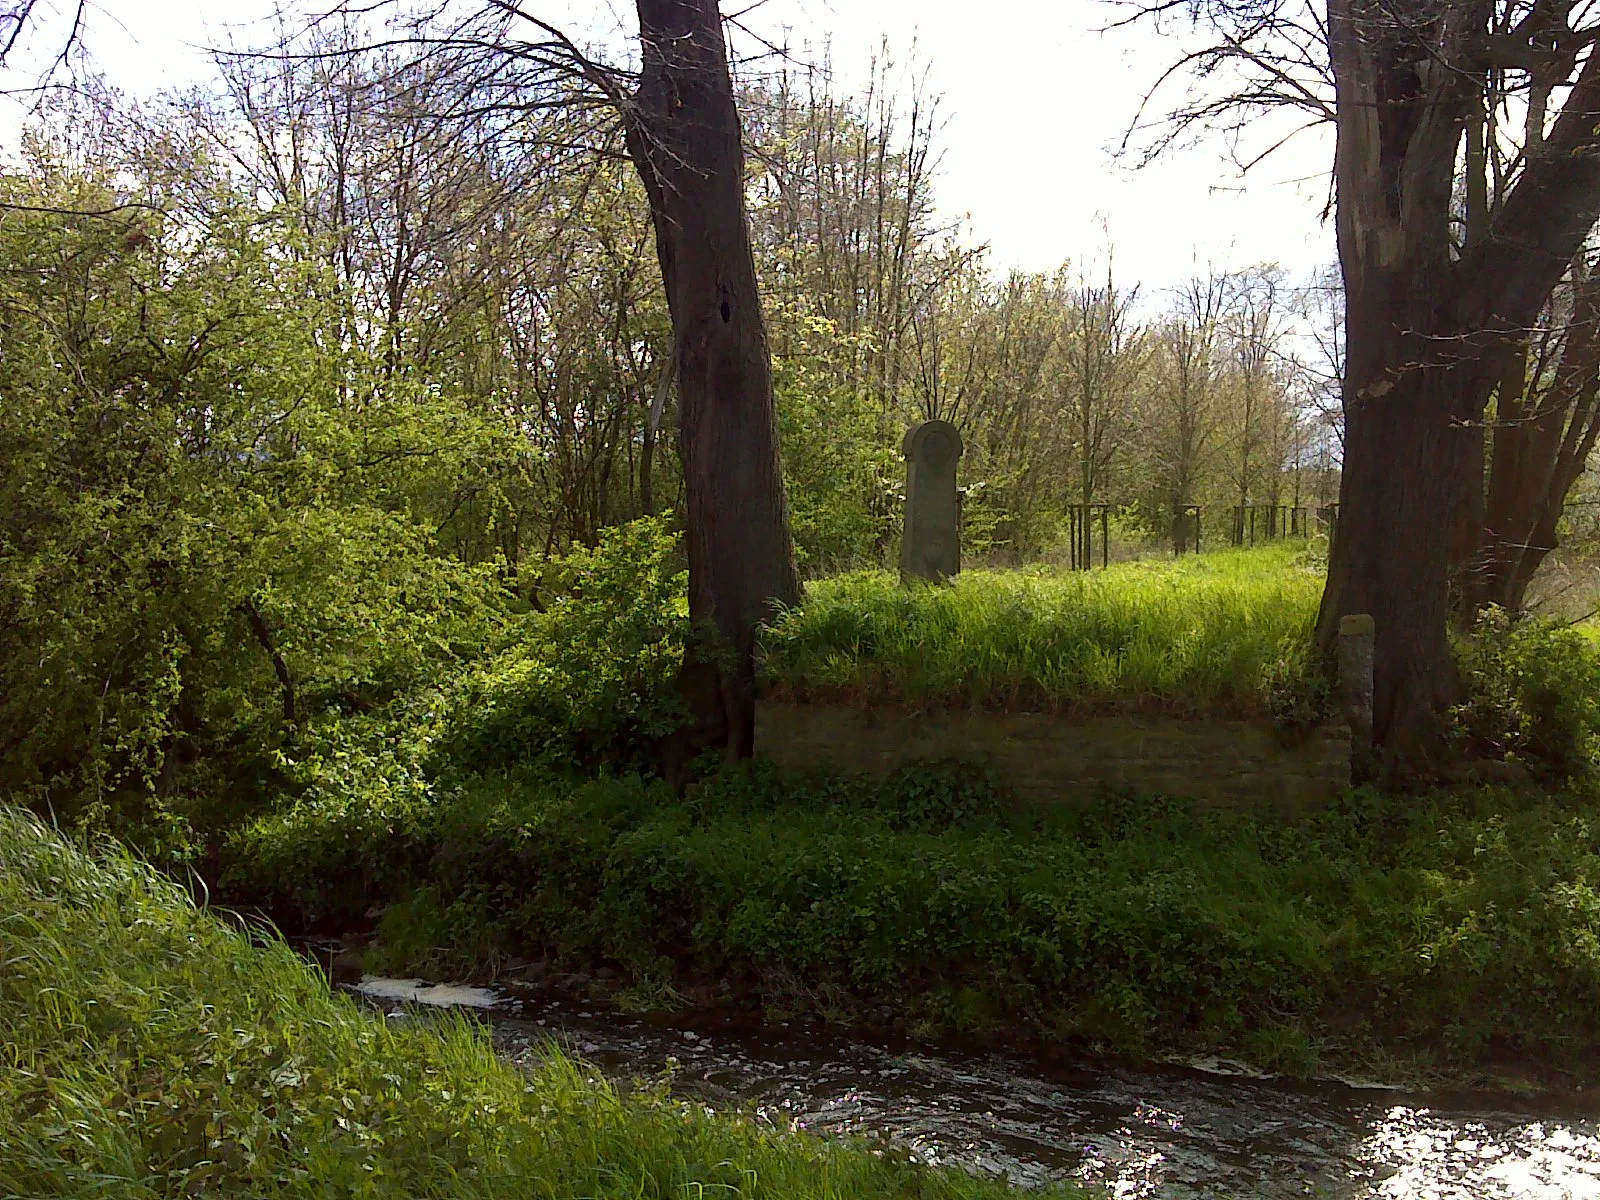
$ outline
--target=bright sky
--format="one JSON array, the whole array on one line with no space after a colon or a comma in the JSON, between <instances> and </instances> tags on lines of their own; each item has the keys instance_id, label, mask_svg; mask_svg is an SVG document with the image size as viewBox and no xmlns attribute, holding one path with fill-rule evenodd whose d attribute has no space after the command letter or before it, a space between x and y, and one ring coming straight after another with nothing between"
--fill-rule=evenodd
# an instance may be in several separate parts
<instances>
[{"instance_id":1,"label":"bright sky","mask_svg":"<svg viewBox=\"0 0 1600 1200\"><path fill-rule=\"evenodd\" d=\"M995 266L1048 270L1067 260L1104 263L1108 232L1120 281L1141 284L1147 295L1178 283L1208 262L1224 269L1275 261L1300 278L1334 258L1332 225L1321 220L1333 142L1327 130L1305 135L1241 180L1216 142L1179 152L1137 171L1111 155L1144 91L1176 53L1175 42L1147 31L1096 33L1118 13L1100 0L991 0L987 7L936 0L767 0L742 19L765 37L796 47L832 40L834 66L847 86L864 76L867 59L886 35L899 62L910 61L913 41L947 120L939 198L949 216L968 215L972 237L990 245ZM134 94L205 79L211 67L202 47L226 40L228 27L269 18L273 0L231 0L225 7L186 0L94 0L87 43L111 82ZM590 41L626 37L631 6L624 0L525 0L529 8ZM15 110L0 109L0 145L14 142ZM727 0L725 12L747 7L752 0ZM68 12L74 0L48 0ZM40 46L50 37L48 27L37 32Z\"/></svg>"}]
</instances>

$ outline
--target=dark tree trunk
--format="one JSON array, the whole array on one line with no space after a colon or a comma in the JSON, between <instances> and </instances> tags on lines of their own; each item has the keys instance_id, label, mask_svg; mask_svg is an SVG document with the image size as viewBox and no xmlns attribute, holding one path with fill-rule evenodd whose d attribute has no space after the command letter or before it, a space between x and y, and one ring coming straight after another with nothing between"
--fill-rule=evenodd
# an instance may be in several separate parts
<instances>
[{"instance_id":1,"label":"dark tree trunk","mask_svg":"<svg viewBox=\"0 0 1600 1200\"><path fill-rule=\"evenodd\" d=\"M1426 290L1395 279L1388 295L1351 303L1345 394L1345 465L1340 488L1339 535L1332 548L1319 630L1324 646L1333 646L1340 615L1370 612L1376 621L1373 731L1379 769L1395 783L1437 774L1442 764L1444 717L1459 688L1448 636L1452 566L1456 561L1453 515L1475 467L1475 442L1485 389L1472 361L1444 363L1429 344L1449 343L1419 331L1437 326L1438 300Z\"/></svg>"},{"instance_id":2,"label":"dark tree trunk","mask_svg":"<svg viewBox=\"0 0 1600 1200\"><path fill-rule=\"evenodd\" d=\"M799 599L779 458L770 360L745 211L742 138L717 0L637 0L642 53L642 76L626 121L629 150L648 194L674 335L686 508L691 617L697 630L680 681L695 721L697 745L724 746L730 758L747 757L752 751L754 723L754 646L757 627L777 606Z\"/></svg>"},{"instance_id":3,"label":"dark tree trunk","mask_svg":"<svg viewBox=\"0 0 1600 1200\"><path fill-rule=\"evenodd\" d=\"M1337 232L1346 293L1345 462L1340 491L1340 530L1332 548L1319 625L1320 640L1331 653L1341 615L1369 612L1376 622L1373 738L1381 751L1374 761L1386 775L1427 774L1443 747L1443 717L1458 688L1447 632L1452 554L1450 519L1471 463L1472 444L1459 422L1472 419L1472 402L1458 385L1467 371L1445 310L1450 293L1449 209L1457 144L1473 91L1470 79L1440 71L1415 42L1444 36L1438 28L1417 30L1376 22L1364 0L1330 2L1330 54L1336 77L1339 119L1336 156Z\"/></svg>"},{"instance_id":4,"label":"dark tree trunk","mask_svg":"<svg viewBox=\"0 0 1600 1200\"><path fill-rule=\"evenodd\" d=\"M1554 330L1545 331L1530 371L1528 341L1522 341L1500 383L1492 439L1493 453L1478 542L1465 582L1463 618L1470 622L1491 604L1515 613L1525 608L1527 586L1544 558L1556 547L1558 523L1568 494L1582 472L1600 431L1600 407L1597 403L1600 366L1600 277L1583 274L1581 262L1574 269L1571 315Z\"/></svg>"},{"instance_id":5,"label":"dark tree trunk","mask_svg":"<svg viewBox=\"0 0 1600 1200\"><path fill-rule=\"evenodd\" d=\"M638 515L642 517L654 516L656 511L653 472L657 433L653 423L647 421L643 432L638 471L638 486L637 503Z\"/></svg>"},{"instance_id":6,"label":"dark tree trunk","mask_svg":"<svg viewBox=\"0 0 1600 1200\"><path fill-rule=\"evenodd\" d=\"M1452 571L1460 565L1456 515L1467 496L1482 496L1482 418L1507 346L1531 326L1593 224L1600 205L1600 55L1589 58L1555 126L1476 242L1452 258L1450 220L1457 153L1484 91L1491 6L1486 0L1441 5L1420 0L1328 0L1328 36L1337 97L1336 195L1338 244L1346 291L1345 454L1338 528L1319 623L1319 638L1331 655L1341 615L1370 612L1376 623L1374 730L1379 771L1394 780L1429 779L1442 765L1446 713L1458 687L1447 635Z\"/></svg>"},{"instance_id":7,"label":"dark tree trunk","mask_svg":"<svg viewBox=\"0 0 1600 1200\"><path fill-rule=\"evenodd\" d=\"M270 660L279 683L282 700L282 712L284 725L292 728L298 722L297 695L294 680L286 662L279 650L268 622L252 600L247 600L239 606L239 611L245 616L253 635Z\"/></svg>"}]
</instances>

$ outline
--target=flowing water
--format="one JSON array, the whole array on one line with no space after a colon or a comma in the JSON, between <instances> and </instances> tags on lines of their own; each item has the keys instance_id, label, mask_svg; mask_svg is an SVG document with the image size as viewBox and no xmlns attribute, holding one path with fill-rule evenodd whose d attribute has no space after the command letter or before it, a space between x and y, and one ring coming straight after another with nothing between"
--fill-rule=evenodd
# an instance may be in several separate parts
<instances>
[{"instance_id":1,"label":"flowing water","mask_svg":"<svg viewBox=\"0 0 1600 1200\"><path fill-rule=\"evenodd\" d=\"M585 1008L526 1003L478 989L416 987L413 983L369 979L358 989L391 1010L411 1002L481 1007L492 1023L497 1046L513 1061L532 1062L553 1040L620 1081L669 1075L674 1092L716 1108L752 1109L775 1123L825 1134L887 1138L924 1162L957 1165L1035 1187L1060 1179L1099 1184L1116 1197L1312 1196L1443 1200L1600 1198L1600 1124L1591 1115L1478 1096L1433 1096L1328 1083L1296 1084L1196 1068L1051 1071L998 1056L877 1046L799 1027L725 1028L672 1019L637 1019Z\"/></svg>"}]
</instances>

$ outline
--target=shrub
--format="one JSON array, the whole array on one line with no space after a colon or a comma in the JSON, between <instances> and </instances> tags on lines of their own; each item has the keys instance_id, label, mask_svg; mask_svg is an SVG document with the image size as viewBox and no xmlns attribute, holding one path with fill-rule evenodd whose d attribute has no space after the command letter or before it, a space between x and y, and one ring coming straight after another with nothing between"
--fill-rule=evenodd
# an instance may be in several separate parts
<instances>
[{"instance_id":1,"label":"shrub","mask_svg":"<svg viewBox=\"0 0 1600 1200\"><path fill-rule=\"evenodd\" d=\"M542 610L514 618L507 643L455 676L404 694L372 713L323 712L307 722L277 755L278 802L225 834L223 885L297 923L349 922L421 884L425 866L446 836L441 822L457 818L508 775L521 780L570 779L576 771L637 768L650 760L651 741L676 725L680 710L673 684L687 626L684 573L674 567L675 541L663 521L645 520L609 531L598 547L545 561L539 573Z\"/></svg>"},{"instance_id":2,"label":"shrub","mask_svg":"<svg viewBox=\"0 0 1600 1200\"><path fill-rule=\"evenodd\" d=\"M1591 772L1600 733L1600 651L1577 630L1553 621L1514 622L1500 610L1490 610L1470 636L1458 639L1456 651L1469 698L1455 713L1462 741L1472 752L1518 763L1549 784Z\"/></svg>"},{"instance_id":3,"label":"shrub","mask_svg":"<svg viewBox=\"0 0 1600 1200\"><path fill-rule=\"evenodd\" d=\"M448 754L476 770L496 770L536 760L585 765L634 765L644 757L649 743L678 725L683 711L672 687L688 632L687 575L676 563L676 539L662 519L644 519L608 530L593 550L579 548L530 569L543 611L532 616L520 630L521 642L471 676L454 697L446 735Z\"/></svg>"}]
</instances>

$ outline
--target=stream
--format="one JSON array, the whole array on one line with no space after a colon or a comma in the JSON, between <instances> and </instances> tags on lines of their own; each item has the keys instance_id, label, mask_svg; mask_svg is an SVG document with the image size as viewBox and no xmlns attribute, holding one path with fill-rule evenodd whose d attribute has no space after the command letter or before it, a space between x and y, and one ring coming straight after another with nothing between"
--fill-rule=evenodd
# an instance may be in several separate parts
<instances>
[{"instance_id":1,"label":"stream","mask_svg":"<svg viewBox=\"0 0 1600 1200\"><path fill-rule=\"evenodd\" d=\"M925 1163L956 1165L1035 1187L1063 1179L1099 1185L1112 1197L1143 1198L1326 1196L1336 1198L1600 1200L1600 1121L1538 1101L1468 1094L1430 1095L1333 1083L1296 1083L1227 1073L1225 1068L1101 1068L1059 1071L991 1055L885 1047L802 1027L712 1028L688 1018L635 1018L582 1006L523 1002L492 991L367 978L355 990L397 1016L411 1003L481 1009L502 1054L514 1062L533 1063L552 1039L620 1083L670 1073L674 1093L715 1107L752 1109L775 1123L825 1134L888 1138Z\"/></svg>"}]
</instances>

